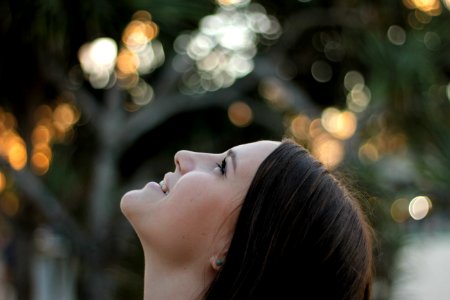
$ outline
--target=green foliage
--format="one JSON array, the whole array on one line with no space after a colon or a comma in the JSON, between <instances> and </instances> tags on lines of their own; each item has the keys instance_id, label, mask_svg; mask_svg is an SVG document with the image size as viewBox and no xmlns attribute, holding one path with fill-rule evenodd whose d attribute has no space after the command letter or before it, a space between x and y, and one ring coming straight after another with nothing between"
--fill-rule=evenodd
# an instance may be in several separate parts
<instances>
[{"instance_id":1,"label":"green foliage","mask_svg":"<svg viewBox=\"0 0 450 300\"><path fill-rule=\"evenodd\" d=\"M83 299L96 298L137 299L141 297L142 259L138 240L119 211L118 202L125 191L143 184L147 179L160 179L165 170L172 170L172 155L180 148L205 151L220 151L237 144L264 138L278 139L291 134L289 129L292 118L300 114L316 120L327 106L348 109L346 99L349 92L343 85L345 75L354 70L363 75L366 87L370 92L370 102L365 110L356 113L359 127L351 139L344 141L346 154L340 170L355 174L355 184L368 194L363 201L376 232L377 278L390 284L396 251L402 244L402 236L417 224L411 218L400 224L391 219L391 206L395 199L427 194L434 204L430 220L440 212L448 211L450 202L450 55L450 13L444 6L440 15L431 17L417 9L408 9L399 1L279 1L259 1L269 14L278 19L284 32L276 41L260 39L254 71L228 88L199 95L179 92L184 75L173 70L173 59L178 57L172 44L180 34L196 30L202 17L215 13L217 6L213 1L152 0L114 1L80 1L40 0L36 1L13 1L1 4L0 82L2 89L0 107L15 114L18 131L31 151L33 129L37 122L34 111L42 105L56 106L62 99L76 105L81 111L81 118L63 143L52 145L53 157L50 169L44 176L33 175L29 167L19 173L2 164L0 171L8 175L8 187L20 196L21 209L15 216L1 215L13 234L33 228L48 224L72 243L71 254L80 260L78 295ZM163 44L166 60L163 66L140 78L154 88L155 96L151 103L135 112L125 111L132 99L129 89L116 86L101 90L93 89L82 73L77 59L80 46L99 37L112 37L121 48L123 31L137 10L148 10L159 29L158 39ZM253 123L242 129L231 124L227 114L228 106L235 100L245 101L253 111ZM329 80L320 83L312 74L312 65L318 61L325 62L333 73ZM370 160L361 155L361 147L369 143L378 150ZM261 91L268 83L278 88L276 102ZM20 294L29 295L31 286L21 279L14 283ZM101 286L94 285L102 278L107 282ZM186 68L191 70L195 62L189 61ZM312 148L313 143L304 139L305 145Z\"/></svg>"}]
</instances>

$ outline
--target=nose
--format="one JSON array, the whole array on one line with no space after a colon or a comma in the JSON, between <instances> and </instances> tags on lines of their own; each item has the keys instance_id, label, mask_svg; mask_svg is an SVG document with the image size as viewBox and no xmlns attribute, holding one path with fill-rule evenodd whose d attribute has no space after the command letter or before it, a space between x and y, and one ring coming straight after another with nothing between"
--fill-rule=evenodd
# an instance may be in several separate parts
<instances>
[{"instance_id":1,"label":"nose","mask_svg":"<svg viewBox=\"0 0 450 300\"><path fill-rule=\"evenodd\" d=\"M195 161L194 156L195 158L195 153L190 151L182 150L176 153L174 157L174 161L175 163L176 169L178 169L181 174L183 174L193 170L195 167Z\"/></svg>"},{"instance_id":2,"label":"nose","mask_svg":"<svg viewBox=\"0 0 450 300\"><path fill-rule=\"evenodd\" d=\"M206 153L189 151L185 150L181 150L175 154L174 159L175 165L177 170L182 174L192 171L195 169L202 169L207 168L211 166L215 166L215 163L219 154Z\"/></svg>"}]
</instances>

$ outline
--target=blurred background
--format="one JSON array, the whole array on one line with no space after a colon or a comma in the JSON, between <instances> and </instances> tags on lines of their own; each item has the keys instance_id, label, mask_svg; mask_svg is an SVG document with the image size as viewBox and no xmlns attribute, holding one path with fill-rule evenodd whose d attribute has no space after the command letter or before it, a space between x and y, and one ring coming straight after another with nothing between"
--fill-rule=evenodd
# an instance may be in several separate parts
<instances>
[{"instance_id":1,"label":"blurred background","mask_svg":"<svg viewBox=\"0 0 450 300\"><path fill-rule=\"evenodd\" d=\"M173 156L178 149L213 152L221 152L237 144L264 139L292 138L306 147L331 170L343 174L358 193L376 233L376 277L373 299L449 299L450 265L450 0L283 0L279 1L221 0L119 0L115 1L11 0L0 3L0 299L142 299L143 256L138 239L118 207L123 192L141 187L150 180L159 181L165 172L174 169Z\"/></svg>"}]
</instances>

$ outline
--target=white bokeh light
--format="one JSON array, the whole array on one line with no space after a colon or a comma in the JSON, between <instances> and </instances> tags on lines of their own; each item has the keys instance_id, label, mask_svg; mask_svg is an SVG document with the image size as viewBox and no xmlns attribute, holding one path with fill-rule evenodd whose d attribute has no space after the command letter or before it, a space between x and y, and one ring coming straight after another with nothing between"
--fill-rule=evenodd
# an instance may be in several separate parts
<instances>
[{"instance_id":1,"label":"white bokeh light","mask_svg":"<svg viewBox=\"0 0 450 300\"><path fill-rule=\"evenodd\" d=\"M179 55L174 59L173 64L176 70L180 72L185 72L182 91L188 93L201 93L227 87L233 84L236 79L243 77L250 73L254 67L253 58L257 52L257 44L262 40L273 40L279 37L281 33L281 27L276 19L267 15L265 10L260 4L249 4L244 1L239 1L239 5L235 2L219 7L215 14L204 17L200 22L199 30L190 34L184 33L177 38L174 43L174 48ZM188 60L193 61L189 65Z\"/></svg>"},{"instance_id":2,"label":"white bokeh light","mask_svg":"<svg viewBox=\"0 0 450 300\"><path fill-rule=\"evenodd\" d=\"M85 44L80 47L78 54L78 56L83 72L87 75L92 86L96 88L104 88L109 82L111 73L113 72L117 55L117 45L113 39L109 38L98 38L93 41Z\"/></svg>"}]
</instances>

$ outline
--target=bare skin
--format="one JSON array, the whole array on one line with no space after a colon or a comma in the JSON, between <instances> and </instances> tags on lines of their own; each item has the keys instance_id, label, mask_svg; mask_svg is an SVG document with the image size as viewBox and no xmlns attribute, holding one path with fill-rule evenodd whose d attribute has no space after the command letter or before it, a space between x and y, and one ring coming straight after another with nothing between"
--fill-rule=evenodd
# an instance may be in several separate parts
<instances>
[{"instance_id":1,"label":"bare skin","mask_svg":"<svg viewBox=\"0 0 450 300\"><path fill-rule=\"evenodd\" d=\"M229 151L219 154L199 153L187 151L179 151L175 156L175 171L166 173L162 187L154 182L147 184L143 189L131 191L125 194L121 201L121 209L137 233L143 247L145 262L144 300L175 299L201 299L220 267L216 259L225 260L235 223L243 200L256 171L263 160L278 146L280 142L261 141L234 147Z\"/></svg>"}]
</instances>

